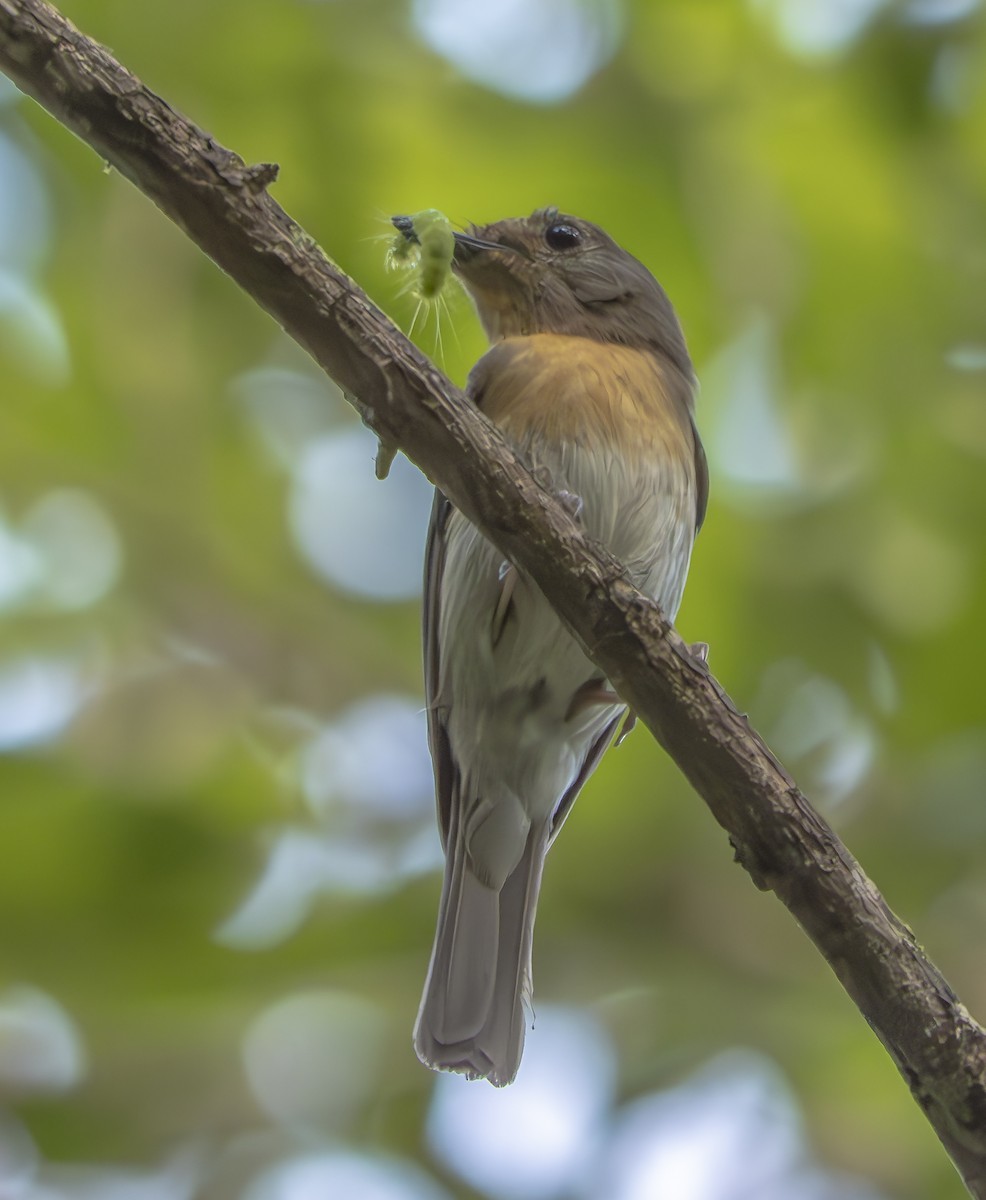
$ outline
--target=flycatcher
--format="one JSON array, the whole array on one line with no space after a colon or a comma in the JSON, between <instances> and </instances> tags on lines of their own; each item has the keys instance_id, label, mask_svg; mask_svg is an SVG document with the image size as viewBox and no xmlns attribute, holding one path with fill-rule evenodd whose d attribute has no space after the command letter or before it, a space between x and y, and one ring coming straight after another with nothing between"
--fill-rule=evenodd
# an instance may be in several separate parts
<instances>
[{"instance_id":1,"label":"flycatcher","mask_svg":"<svg viewBox=\"0 0 986 1200\"><path fill-rule=\"evenodd\" d=\"M437 492L431 521L425 566L424 651L428 721L441 835L446 861L436 936L413 1041L423 1064L503 1085L513 1081L520 1063L530 996L533 923L546 852L625 714L625 707L534 586ZM705 512L709 480L705 457L694 423L694 374L681 328L668 297L647 269L596 225L547 208L455 235L454 270L470 292L492 345L470 374L468 393L577 511L585 530L624 563L635 583L673 620L680 603L694 539Z\"/></svg>"}]
</instances>

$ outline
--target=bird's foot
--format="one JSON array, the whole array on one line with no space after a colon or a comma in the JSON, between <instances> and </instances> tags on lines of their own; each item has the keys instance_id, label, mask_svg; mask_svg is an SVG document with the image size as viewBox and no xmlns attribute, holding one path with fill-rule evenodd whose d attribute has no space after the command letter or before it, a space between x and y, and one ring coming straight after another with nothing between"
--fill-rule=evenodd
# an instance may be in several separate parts
<instances>
[{"instance_id":1,"label":"bird's foot","mask_svg":"<svg viewBox=\"0 0 986 1200\"><path fill-rule=\"evenodd\" d=\"M628 707L625 718L613 744L617 746L621 745L634 727L637 721L637 713L632 709Z\"/></svg>"},{"instance_id":2,"label":"bird's foot","mask_svg":"<svg viewBox=\"0 0 986 1200\"><path fill-rule=\"evenodd\" d=\"M557 494L559 501L569 514L577 521L580 519L584 508L584 502L582 497L576 493L565 490L561 490Z\"/></svg>"},{"instance_id":3,"label":"bird's foot","mask_svg":"<svg viewBox=\"0 0 986 1200\"><path fill-rule=\"evenodd\" d=\"M568 513L576 520L580 519L584 506L583 498L579 495L566 489L556 489L551 473L547 467L540 463L531 466L531 473L539 485L548 491L554 492L558 500Z\"/></svg>"},{"instance_id":4,"label":"bird's foot","mask_svg":"<svg viewBox=\"0 0 986 1200\"><path fill-rule=\"evenodd\" d=\"M512 610L513 602L513 596L518 577L517 569L511 564L505 561L499 567L498 576L500 584L500 591L494 610L491 622L491 640L493 647L497 645L503 633L506 622Z\"/></svg>"}]
</instances>

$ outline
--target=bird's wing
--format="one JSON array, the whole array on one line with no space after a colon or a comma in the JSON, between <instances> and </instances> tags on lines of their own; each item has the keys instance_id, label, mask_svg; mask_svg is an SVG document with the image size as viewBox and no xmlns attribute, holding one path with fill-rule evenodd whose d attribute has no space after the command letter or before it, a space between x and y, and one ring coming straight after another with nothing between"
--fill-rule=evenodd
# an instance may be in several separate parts
<instances>
[{"instance_id":1,"label":"bird's wing","mask_svg":"<svg viewBox=\"0 0 986 1200\"><path fill-rule=\"evenodd\" d=\"M423 655L429 743L435 779L438 821L442 847L446 850L452 822L453 807L458 790L459 771L451 750L448 729L448 697L440 697L441 678L439 633L441 593L446 557L448 525L455 508L437 487L427 535L424 565L423 612ZM472 368L466 390L477 407L482 408L484 386L489 367L487 354Z\"/></svg>"},{"instance_id":2,"label":"bird's wing","mask_svg":"<svg viewBox=\"0 0 986 1200\"><path fill-rule=\"evenodd\" d=\"M697 534L704 521L708 502L709 490L709 471L707 457L692 416L691 423L691 431L694 443L696 486L696 518L695 533Z\"/></svg>"},{"instance_id":3,"label":"bird's wing","mask_svg":"<svg viewBox=\"0 0 986 1200\"><path fill-rule=\"evenodd\" d=\"M561 828L582 788L595 769L612 739L617 726L626 713L624 708L607 724L588 750L575 781L567 789L552 816L548 844L552 844Z\"/></svg>"},{"instance_id":4,"label":"bird's wing","mask_svg":"<svg viewBox=\"0 0 986 1200\"><path fill-rule=\"evenodd\" d=\"M447 842L451 820L453 800L458 784L458 771L451 752L447 728L448 712L439 699L440 677L440 651L438 635L440 597L446 550L446 531L453 507L441 491L436 489L426 543L423 608L423 643L424 675L429 744L433 761L439 829L444 850Z\"/></svg>"}]
</instances>

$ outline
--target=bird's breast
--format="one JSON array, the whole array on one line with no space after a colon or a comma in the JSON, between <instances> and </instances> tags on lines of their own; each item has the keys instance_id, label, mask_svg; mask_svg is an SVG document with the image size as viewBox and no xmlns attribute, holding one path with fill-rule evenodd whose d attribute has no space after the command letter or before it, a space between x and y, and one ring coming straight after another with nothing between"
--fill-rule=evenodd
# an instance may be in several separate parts
<instances>
[{"instance_id":1,"label":"bird's breast","mask_svg":"<svg viewBox=\"0 0 986 1200\"><path fill-rule=\"evenodd\" d=\"M571 492L581 503L580 518L588 535L602 543L629 568L631 577L672 615L679 601L696 526L696 444L692 422L690 382L651 352L574 337L540 334L498 342L477 365L469 384L481 407L523 451L535 468L545 468L555 490Z\"/></svg>"},{"instance_id":2,"label":"bird's breast","mask_svg":"<svg viewBox=\"0 0 986 1200\"><path fill-rule=\"evenodd\" d=\"M515 442L523 447L567 444L606 457L616 455L626 466L660 458L693 471L694 445L690 415L691 383L650 351L564 335L541 334L505 339L494 346L477 365L470 384L483 411Z\"/></svg>"}]
</instances>

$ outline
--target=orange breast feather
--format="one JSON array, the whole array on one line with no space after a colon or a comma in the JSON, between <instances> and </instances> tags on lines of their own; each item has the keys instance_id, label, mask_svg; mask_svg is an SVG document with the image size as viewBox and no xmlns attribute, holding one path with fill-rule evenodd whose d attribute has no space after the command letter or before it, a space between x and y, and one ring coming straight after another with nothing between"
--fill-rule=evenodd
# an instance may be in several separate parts
<instances>
[{"instance_id":1,"label":"orange breast feather","mask_svg":"<svg viewBox=\"0 0 986 1200\"><path fill-rule=\"evenodd\" d=\"M609 450L634 461L663 455L690 464L695 453L690 415L691 394L688 382L648 351L560 335L542 334L501 340L480 361L470 381L470 389L485 413L516 442L576 443L588 451Z\"/></svg>"}]
</instances>

